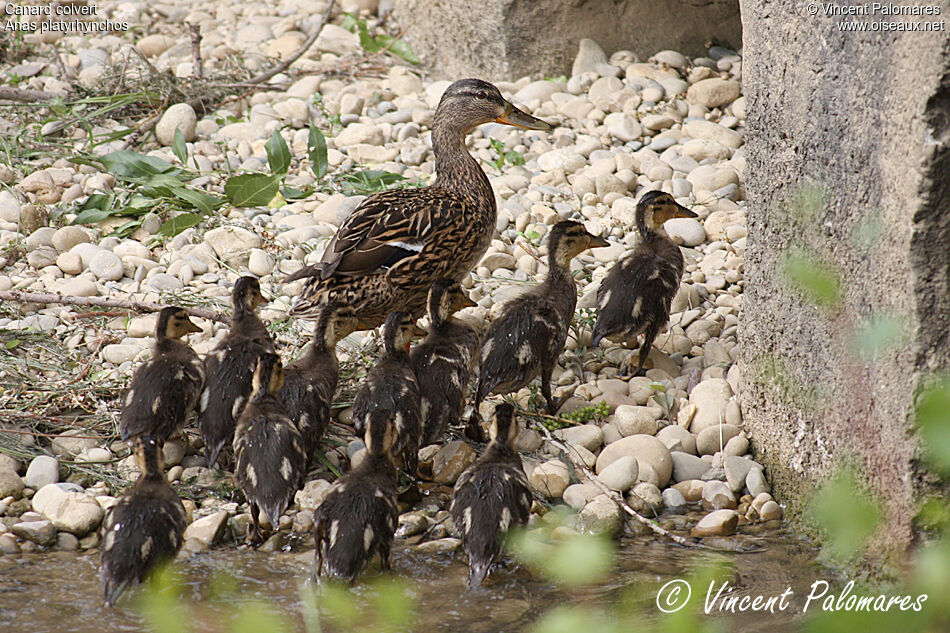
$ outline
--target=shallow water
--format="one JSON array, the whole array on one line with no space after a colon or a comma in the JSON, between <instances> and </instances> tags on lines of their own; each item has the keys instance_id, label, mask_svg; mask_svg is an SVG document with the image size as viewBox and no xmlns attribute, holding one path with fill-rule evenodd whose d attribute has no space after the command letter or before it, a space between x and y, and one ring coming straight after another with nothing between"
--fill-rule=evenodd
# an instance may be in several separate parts
<instances>
[{"instance_id":1,"label":"shallow water","mask_svg":"<svg viewBox=\"0 0 950 633\"><path fill-rule=\"evenodd\" d=\"M579 590L561 591L513 564L495 570L485 588L466 592L467 567L462 553L420 554L397 542L393 557L393 571L406 582L420 609L414 630L476 633L522 630L551 607L570 603L611 608L623 597L632 598L636 609L647 619L657 618L656 593L667 581L684 577L706 562L717 561L732 565L731 583L750 595L779 595L789 586L795 591L789 610L775 613L711 614L729 631L745 633L794 631L809 585L817 579L833 580L815 562L816 552L807 542L778 529L767 535L737 537L742 544L763 548L758 553L708 553L682 547L650 536L623 538L609 582ZM83 633L113 633L144 630L132 596L125 595L114 610L103 607L96 553L56 552L0 557L0 621L19 633L48 633L56 631ZM197 555L181 563L189 597L198 602L216 589L212 578L222 572L236 578L240 595L254 595L288 615L302 629L300 587L312 570L313 550L267 553L226 547ZM689 606L702 608L707 587L694 587ZM234 597L230 599L235 607L242 601ZM223 630L214 625L200 630Z\"/></svg>"}]
</instances>

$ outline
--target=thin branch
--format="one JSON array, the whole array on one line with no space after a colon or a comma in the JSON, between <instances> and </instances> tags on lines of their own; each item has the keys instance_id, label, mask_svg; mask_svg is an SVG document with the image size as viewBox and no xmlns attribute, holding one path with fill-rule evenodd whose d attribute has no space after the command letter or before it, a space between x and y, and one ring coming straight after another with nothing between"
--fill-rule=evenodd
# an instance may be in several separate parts
<instances>
[{"instance_id":1,"label":"thin branch","mask_svg":"<svg viewBox=\"0 0 950 633\"><path fill-rule=\"evenodd\" d=\"M203 78L203 69L200 46L202 38L200 30L200 25L188 23L188 26L190 31L193 55L193 73L195 77L199 79Z\"/></svg>"},{"instance_id":2,"label":"thin branch","mask_svg":"<svg viewBox=\"0 0 950 633\"><path fill-rule=\"evenodd\" d=\"M124 308L128 310L139 312L157 312L169 306L157 303L134 301L104 297L83 297L43 293L36 293L12 291L0 291L0 300L22 303L57 304L89 306L98 306L114 308ZM228 323L231 319L226 315L220 312L191 307L182 307L189 315L214 321Z\"/></svg>"},{"instance_id":3,"label":"thin branch","mask_svg":"<svg viewBox=\"0 0 950 633\"><path fill-rule=\"evenodd\" d=\"M36 90L11 88L9 87L0 87L0 99L25 102L35 102L50 101L62 95L49 92Z\"/></svg>"},{"instance_id":4,"label":"thin branch","mask_svg":"<svg viewBox=\"0 0 950 633\"><path fill-rule=\"evenodd\" d=\"M310 48L317 39L325 24L329 21L331 13L335 4L335 0L329 0L327 7L319 22L302 46L289 57L285 60L272 68L251 78L248 83L257 84L265 82L274 76L286 70Z\"/></svg>"}]
</instances>

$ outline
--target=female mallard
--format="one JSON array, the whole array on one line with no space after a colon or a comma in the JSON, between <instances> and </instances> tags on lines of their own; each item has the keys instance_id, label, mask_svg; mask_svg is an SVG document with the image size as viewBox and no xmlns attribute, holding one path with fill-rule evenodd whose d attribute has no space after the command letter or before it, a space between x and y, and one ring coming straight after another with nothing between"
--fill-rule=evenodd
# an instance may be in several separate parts
<instances>
[{"instance_id":1,"label":"female mallard","mask_svg":"<svg viewBox=\"0 0 950 633\"><path fill-rule=\"evenodd\" d=\"M398 518L396 481L397 472L393 462L393 448L395 440L394 411L376 408L369 416L365 436L366 456L355 468L336 482L315 512L313 532L316 544L314 576L320 576L325 569L330 576L353 583L361 570L378 552L383 569L389 569L389 557Z\"/></svg>"},{"instance_id":2,"label":"female mallard","mask_svg":"<svg viewBox=\"0 0 950 633\"><path fill-rule=\"evenodd\" d=\"M512 443L519 430L513 419L513 407L503 402L497 406L490 433L491 441L485 453L459 477L454 490L451 508L454 525L461 535L462 545L469 557L469 586L477 586L484 580L501 551L505 537L511 527L526 524L530 512L531 494L519 455L512 447Z\"/></svg>"},{"instance_id":3,"label":"female mallard","mask_svg":"<svg viewBox=\"0 0 950 633\"><path fill-rule=\"evenodd\" d=\"M662 227L671 218L695 218L696 214L675 202L670 194L659 191L649 191L643 195L638 203L635 216L640 239L633 251L615 264L604 279L597 293L598 313L592 336L591 347L597 347L603 338L619 335L629 339L644 333L644 338L633 375L640 375L656 335L668 323L671 303L678 289L684 268L684 260L679 247L672 242ZM632 352L622 363L619 375L627 374L633 364Z\"/></svg>"},{"instance_id":4,"label":"female mallard","mask_svg":"<svg viewBox=\"0 0 950 633\"><path fill-rule=\"evenodd\" d=\"M258 518L259 511L263 511L274 529L278 527L278 519L293 499L307 462L303 438L286 413L276 395L283 383L283 371L277 354L262 354L253 375L253 390L249 401L240 416L234 433L235 481L248 500L252 523L248 529L248 542L255 543L260 541Z\"/></svg>"},{"instance_id":5,"label":"female mallard","mask_svg":"<svg viewBox=\"0 0 950 633\"><path fill-rule=\"evenodd\" d=\"M477 422L479 405L482 399L491 393L508 393L526 386L540 371L541 379L541 392L547 404L548 412L554 414L559 406L551 396L550 382L553 369L564 346L576 305L576 287L570 269L570 260L588 248L607 246L608 242L587 232L582 224L570 221L561 221L552 228L548 242L548 272L545 281L504 305L500 316L491 323L482 343L480 376L475 398L473 415L470 421ZM470 426L470 432L479 435L474 426Z\"/></svg>"},{"instance_id":6,"label":"female mallard","mask_svg":"<svg viewBox=\"0 0 950 633\"><path fill-rule=\"evenodd\" d=\"M202 363L192 348L180 339L188 333L202 330L189 319L187 312L178 307L166 307L159 314L156 330L156 341L153 348L153 356L136 370L124 402L119 427L120 434L123 440L140 435L155 435L165 441L184 426L187 415L191 412L198 400L204 378Z\"/></svg>"},{"instance_id":7,"label":"female mallard","mask_svg":"<svg viewBox=\"0 0 950 633\"><path fill-rule=\"evenodd\" d=\"M136 462L141 474L130 490L124 494L108 512L103 523L103 538L100 556L101 578L106 604L112 606L129 584L141 582L160 565L174 558L181 546L187 519L183 504L166 479L163 471L161 438L149 435L134 436L133 447Z\"/></svg>"},{"instance_id":8,"label":"female mallard","mask_svg":"<svg viewBox=\"0 0 950 633\"><path fill-rule=\"evenodd\" d=\"M284 383L277 396L303 437L307 456L312 459L313 452L326 429L330 418L330 405L336 389L339 376L339 367L336 351L336 344L356 329L358 321L352 308L331 303L320 315L315 328L312 343L303 356L286 367Z\"/></svg>"},{"instance_id":9,"label":"female mallard","mask_svg":"<svg viewBox=\"0 0 950 633\"><path fill-rule=\"evenodd\" d=\"M359 313L363 329L379 326L392 310L406 311L418 318L423 314L428 290L437 279L446 278L458 281L475 266L487 250L496 224L495 195L483 170L466 149L465 137L479 125L493 121L533 130L551 130L552 126L523 112L504 99L496 87L479 79L462 79L448 86L433 117L432 140L437 177L431 187L385 191L371 196L353 211L327 246L321 262L295 273L291 278L310 277L290 315L314 320L328 300L351 306Z\"/></svg>"},{"instance_id":10,"label":"female mallard","mask_svg":"<svg viewBox=\"0 0 950 633\"><path fill-rule=\"evenodd\" d=\"M274 353L274 344L263 323L256 313L257 307L265 302L257 279L245 275L235 282L232 292L233 313L230 332L205 359L205 387L200 399L198 425L203 437L209 468L213 467L222 448L232 441L236 421L244 407L251 392L253 372L261 355Z\"/></svg>"},{"instance_id":11,"label":"female mallard","mask_svg":"<svg viewBox=\"0 0 950 633\"><path fill-rule=\"evenodd\" d=\"M412 349L410 357L421 395L422 445L436 443L450 424L457 423L461 415L473 364L478 358L479 336L471 327L451 315L461 308L477 305L466 296L457 283L447 279L437 281L431 288L428 298L429 332L423 341Z\"/></svg>"}]
</instances>

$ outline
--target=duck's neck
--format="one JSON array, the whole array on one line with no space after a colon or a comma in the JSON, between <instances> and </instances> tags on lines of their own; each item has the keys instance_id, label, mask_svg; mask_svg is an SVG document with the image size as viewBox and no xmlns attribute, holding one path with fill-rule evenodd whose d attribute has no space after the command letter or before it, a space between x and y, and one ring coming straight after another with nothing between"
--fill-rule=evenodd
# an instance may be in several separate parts
<instances>
[{"instance_id":1,"label":"duck's neck","mask_svg":"<svg viewBox=\"0 0 950 633\"><path fill-rule=\"evenodd\" d=\"M465 144L466 135L463 131L448 125L437 118L432 129L432 144L435 157L435 165L437 176L434 186L446 188L474 187L491 192L491 186L485 173L473 156L469 152ZM493 200L493 195L489 197Z\"/></svg>"},{"instance_id":2,"label":"duck's neck","mask_svg":"<svg viewBox=\"0 0 950 633\"><path fill-rule=\"evenodd\" d=\"M548 273L544 283L550 286L555 285L564 285L569 284L573 287L574 281L570 271L570 258L563 253L559 253L556 248L551 250L548 256Z\"/></svg>"}]
</instances>

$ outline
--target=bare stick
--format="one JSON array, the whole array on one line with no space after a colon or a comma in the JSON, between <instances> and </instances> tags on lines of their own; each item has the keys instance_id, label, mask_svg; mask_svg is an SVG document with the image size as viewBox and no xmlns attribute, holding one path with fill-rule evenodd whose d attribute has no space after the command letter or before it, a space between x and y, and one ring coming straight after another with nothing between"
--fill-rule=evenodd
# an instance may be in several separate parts
<instances>
[{"instance_id":1,"label":"bare stick","mask_svg":"<svg viewBox=\"0 0 950 633\"><path fill-rule=\"evenodd\" d=\"M262 83L287 69L309 49L318 37L324 26L329 20L330 16L335 4L335 0L329 0L327 7L319 22L302 46L289 57L285 60L272 68L251 78L248 82L254 84Z\"/></svg>"},{"instance_id":2,"label":"bare stick","mask_svg":"<svg viewBox=\"0 0 950 633\"><path fill-rule=\"evenodd\" d=\"M190 30L193 53L193 72L195 77L199 79L203 78L203 70L200 46L202 36L200 32L200 25L196 24L188 24L189 30Z\"/></svg>"},{"instance_id":3,"label":"bare stick","mask_svg":"<svg viewBox=\"0 0 950 633\"><path fill-rule=\"evenodd\" d=\"M157 312L169 306L157 303L134 301L104 297L83 297L43 293L36 293L12 291L0 291L0 300L21 303L62 304L86 306L100 306L114 308L124 308L128 310L139 312ZM189 315L219 322L230 322L230 318L221 312L189 307L182 307Z\"/></svg>"},{"instance_id":4,"label":"bare stick","mask_svg":"<svg viewBox=\"0 0 950 633\"><path fill-rule=\"evenodd\" d=\"M50 92L26 89L19 89L7 87L0 87L0 99L25 102L35 102L50 101L60 96Z\"/></svg>"}]
</instances>

